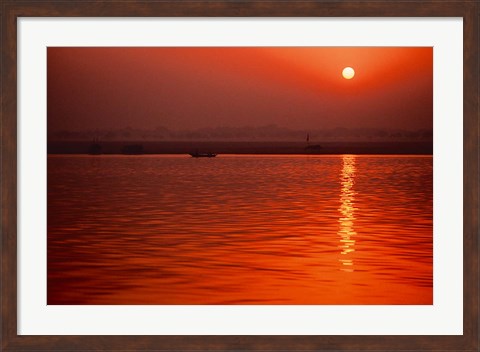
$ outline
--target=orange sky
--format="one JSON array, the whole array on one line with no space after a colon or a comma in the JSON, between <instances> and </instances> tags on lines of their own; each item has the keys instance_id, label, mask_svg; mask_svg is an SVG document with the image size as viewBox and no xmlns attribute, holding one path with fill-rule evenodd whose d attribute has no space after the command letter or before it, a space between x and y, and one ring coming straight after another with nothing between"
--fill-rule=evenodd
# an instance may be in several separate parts
<instances>
[{"instance_id":1,"label":"orange sky","mask_svg":"<svg viewBox=\"0 0 480 352\"><path fill-rule=\"evenodd\" d=\"M370 128L433 129L433 48L325 48L321 47L299 48L53 48L47 50L48 131L68 130L123 128L153 129L162 126L172 129L192 129L208 127L227 127L260 126L271 124L298 130L308 130L339 127ZM343 79L341 73L345 66L352 66L357 73L352 80Z\"/></svg>"}]
</instances>

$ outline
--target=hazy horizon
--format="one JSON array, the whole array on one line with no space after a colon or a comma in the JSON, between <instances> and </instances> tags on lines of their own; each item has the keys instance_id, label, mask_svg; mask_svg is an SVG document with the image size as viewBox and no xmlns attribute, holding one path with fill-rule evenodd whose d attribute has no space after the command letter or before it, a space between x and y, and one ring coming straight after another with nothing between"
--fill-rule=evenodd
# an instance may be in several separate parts
<instances>
[{"instance_id":1,"label":"hazy horizon","mask_svg":"<svg viewBox=\"0 0 480 352\"><path fill-rule=\"evenodd\" d=\"M341 141L345 142L364 141L433 141L433 131L428 129L408 130L400 129L336 128L320 130L295 130L273 125L264 125L266 126L218 127L195 129L179 129L175 130L160 126L154 129L135 129L131 127L112 129L93 129L49 131L48 140L53 141L90 141L94 140L101 141L246 141L272 141L299 142L306 141L307 135L311 142Z\"/></svg>"}]
</instances>

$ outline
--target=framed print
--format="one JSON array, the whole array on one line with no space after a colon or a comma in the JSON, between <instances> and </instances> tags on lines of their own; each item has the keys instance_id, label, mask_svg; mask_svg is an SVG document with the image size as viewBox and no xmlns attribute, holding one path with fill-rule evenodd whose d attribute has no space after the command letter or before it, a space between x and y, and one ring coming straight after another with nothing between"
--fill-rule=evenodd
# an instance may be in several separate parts
<instances>
[{"instance_id":1,"label":"framed print","mask_svg":"<svg viewBox=\"0 0 480 352\"><path fill-rule=\"evenodd\" d=\"M2 348L8 350L438 350L473 351L478 349L478 85L479 9L476 1L351 2L347 1L181 1L30 2L3 1L2 16Z\"/></svg>"}]
</instances>

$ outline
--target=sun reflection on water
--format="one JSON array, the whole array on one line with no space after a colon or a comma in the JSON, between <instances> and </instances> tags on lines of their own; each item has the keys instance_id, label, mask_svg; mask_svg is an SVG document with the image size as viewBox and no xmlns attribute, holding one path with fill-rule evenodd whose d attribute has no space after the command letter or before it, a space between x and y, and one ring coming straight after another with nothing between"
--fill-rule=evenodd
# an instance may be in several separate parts
<instances>
[{"instance_id":1,"label":"sun reflection on water","mask_svg":"<svg viewBox=\"0 0 480 352\"><path fill-rule=\"evenodd\" d=\"M50 305L364 305L431 305L433 301L433 157L417 156L223 155L218 158L197 160L185 155L106 155L100 156L48 155L47 300Z\"/></svg>"},{"instance_id":2,"label":"sun reflection on water","mask_svg":"<svg viewBox=\"0 0 480 352\"><path fill-rule=\"evenodd\" d=\"M339 259L342 271L350 272L354 272L354 264L352 256L354 251L356 230L354 229L355 195L354 187L356 170L355 163L355 156L351 155L343 155L343 167L340 178L341 182L340 206L339 211L340 212L339 223L340 227L338 233L340 240L341 258Z\"/></svg>"}]
</instances>

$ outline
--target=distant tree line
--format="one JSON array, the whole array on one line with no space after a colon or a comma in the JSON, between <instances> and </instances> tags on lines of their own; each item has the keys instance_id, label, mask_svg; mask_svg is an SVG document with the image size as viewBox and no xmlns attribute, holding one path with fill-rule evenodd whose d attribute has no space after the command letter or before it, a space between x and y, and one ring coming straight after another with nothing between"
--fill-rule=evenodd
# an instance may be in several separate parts
<instances>
[{"instance_id":1,"label":"distant tree line","mask_svg":"<svg viewBox=\"0 0 480 352\"><path fill-rule=\"evenodd\" d=\"M192 140L201 141L305 141L308 133L310 142L333 141L429 141L433 139L433 131L428 129L411 130L393 129L359 128L346 128L340 127L328 129L294 130L274 125L264 125L266 126L222 127L206 128L186 130L173 130L161 126L151 130L127 127L114 129L88 129L76 131L68 130L48 131L48 140L53 141L91 141L95 139L102 141L187 141Z\"/></svg>"}]
</instances>

